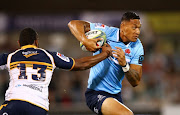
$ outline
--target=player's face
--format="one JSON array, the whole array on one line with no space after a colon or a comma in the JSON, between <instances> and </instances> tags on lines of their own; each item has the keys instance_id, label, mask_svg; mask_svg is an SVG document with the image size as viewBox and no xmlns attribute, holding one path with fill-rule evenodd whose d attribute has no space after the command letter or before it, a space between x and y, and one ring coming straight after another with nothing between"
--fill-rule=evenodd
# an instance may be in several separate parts
<instances>
[{"instance_id":1,"label":"player's face","mask_svg":"<svg viewBox=\"0 0 180 115\"><path fill-rule=\"evenodd\" d=\"M124 21L122 24L121 29L123 30L121 30L123 34L123 36L125 40L124 42L135 42L139 36L140 35L140 31L141 23L139 19L132 19L129 21Z\"/></svg>"}]
</instances>

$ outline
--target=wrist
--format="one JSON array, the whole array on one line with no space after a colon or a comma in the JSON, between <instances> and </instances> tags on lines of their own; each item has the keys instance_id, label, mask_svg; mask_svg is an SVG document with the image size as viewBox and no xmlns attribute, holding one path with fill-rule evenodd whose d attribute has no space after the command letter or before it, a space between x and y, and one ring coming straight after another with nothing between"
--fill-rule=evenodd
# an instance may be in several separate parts
<instances>
[{"instance_id":1,"label":"wrist","mask_svg":"<svg viewBox=\"0 0 180 115\"><path fill-rule=\"evenodd\" d=\"M82 41L83 46L87 41L87 38L83 37L81 43Z\"/></svg>"},{"instance_id":2,"label":"wrist","mask_svg":"<svg viewBox=\"0 0 180 115\"><path fill-rule=\"evenodd\" d=\"M122 66L122 71L123 69L124 73L128 72L130 68L129 63L128 65L127 61L125 66Z\"/></svg>"},{"instance_id":3,"label":"wrist","mask_svg":"<svg viewBox=\"0 0 180 115\"><path fill-rule=\"evenodd\" d=\"M109 53L110 52L106 51L101 52L106 56L103 57L109 57Z\"/></svg>"}]
</instances>

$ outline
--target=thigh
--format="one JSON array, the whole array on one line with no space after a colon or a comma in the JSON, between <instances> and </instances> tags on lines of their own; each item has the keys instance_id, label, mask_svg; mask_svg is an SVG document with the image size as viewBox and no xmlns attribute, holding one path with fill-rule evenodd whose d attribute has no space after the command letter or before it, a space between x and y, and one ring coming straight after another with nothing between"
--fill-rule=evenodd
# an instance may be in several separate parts
<instances>
[{"instance_id":1,"label":"thigh","mask_svg":"<svg viewBox=\"0 0 180 115\"><path fill-rule=\"evenodd\" d=\"M15 107L13 107L13 104L8 101L5 101L0 107L0 115L18 115L16 114L12 114L16 112Z\"/></svg>"},{"instance_id":2,"label":"thigh","mask_svg":"<svg viewBox=\"0 0 180 115\"><path fill-rule=\"evenodd\" d=\"M111 97L107 98L106 98L102 104L101 111L103 115L133 115L133 112L127 107L116 99Z\"/></svg>"},{"instance_id":3,"label":"thigh","mask_svg":"<svg viewBox=\"0 0 180 115\"><path fill-rule=\"evenodd\" d=\"M95 91L91 90L87 90L85 94L86 99L86 103L89 108L94 112L97 114L102 115L101 110L101 106L103 102L107 97L103 94L102 93L102 92Z\"/></svg>"}]
</instances>

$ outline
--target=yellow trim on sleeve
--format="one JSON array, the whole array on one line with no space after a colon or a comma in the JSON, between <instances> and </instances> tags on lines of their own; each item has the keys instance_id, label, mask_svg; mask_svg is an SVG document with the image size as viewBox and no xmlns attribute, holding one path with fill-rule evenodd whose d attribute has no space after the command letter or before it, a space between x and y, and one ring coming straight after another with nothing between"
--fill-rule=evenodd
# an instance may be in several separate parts
<instances>
[{"instance_id":1,"label":"yellow trim on sleeve","mask_svg":"<svg viewBox=\"0 0 180 115\"><path fill-rule=\"evenodd\" d=\"M47 109L38 105L26 100L20 99L12 99L8 101L17 100L24 101L34 105L43 109L47 111L49 111Z\"/></svg>"},{"instance_id":2,"label":"yellow trim on sleeve","mask_svg":"<svg viewBox=\"0 0 180 115\"><path fill-rule=\"evenodd\" d=\"M75 64L75 61L72 57L71 59L73 60L73 64L70 70L72 70L74 68Z\"/></svg>"}]
</instances>

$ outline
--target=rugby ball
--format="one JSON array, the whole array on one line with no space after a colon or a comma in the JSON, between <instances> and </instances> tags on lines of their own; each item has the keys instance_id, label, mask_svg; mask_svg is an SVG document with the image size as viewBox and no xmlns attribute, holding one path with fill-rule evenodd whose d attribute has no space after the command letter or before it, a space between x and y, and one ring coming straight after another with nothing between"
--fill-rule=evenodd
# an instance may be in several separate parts
<instances>
[{"instance_id":1,"label":"rugby ball","mask_svg":"<svg viewBox=\"0 0 180 115\"><path fill-rule=\"evenodd\" d=\"M85 34L88 39L94 39L99 38L103 38L103 40L97 42L97 46L103 46L104 44L105 42L106 44L106 38L107 40L106 35L103 31L99 30L92 30L85 33ZM88 51L84 45L80 42L80 46L83 51Z\"/></svg>"}]
</instances>

